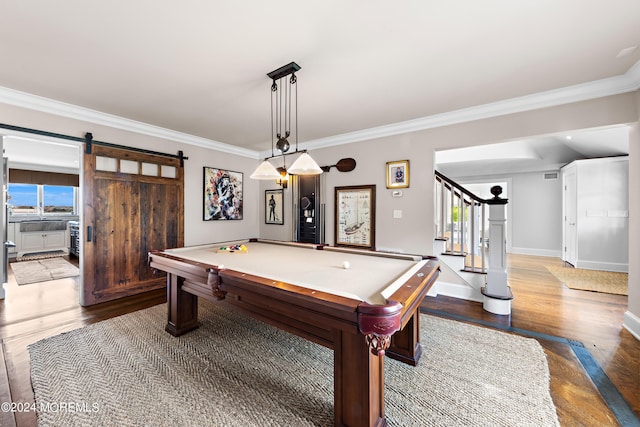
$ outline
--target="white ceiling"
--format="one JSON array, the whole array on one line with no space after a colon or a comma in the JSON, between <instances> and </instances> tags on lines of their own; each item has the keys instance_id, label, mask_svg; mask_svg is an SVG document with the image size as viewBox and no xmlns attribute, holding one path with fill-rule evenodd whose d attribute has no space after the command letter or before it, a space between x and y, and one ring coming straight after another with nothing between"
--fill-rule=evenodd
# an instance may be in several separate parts
<instances>
[{"instance_id":1,"label":"white ceiling","mask_svg":"<svg viewBox=\"0 0 640 427\"><path fill-rule=\"evenodd\" d=\"M554 171L575 160L582 159L627 155L629 151L629 131L628 126L621 125L616 127L570 133L559 135L540 137L533 139L520 140L462 149L456 149L437 152L435 158L438 171L449 177L458 179L490 175L494 175L540 171Z\"/></svg>"},{"instance_id":2,"label":"white ceiling","mask_svg":"<svg viewBox=\"0 0 640 427\"><path fill-rule=\"evenodd\" d=\"M270 81L265 74L291 61L298 62L299 141L310 145L344 140L344 135L525 96L622 76L640 60L640 48L628 49L640 45L640 0L532 0L384 1L378 0L305 2L286 0L248 1L90 0L8 0L0 3L0 89L23 92L203 138L213 146L232 146L256 152L270 151ZM583 150L570 145L566 149Z\"/></svg>"},{"instance_id":3,"label":"white ceiling","mask_svg":"<svg viewBox=\"0 0 640 427\"><path fill-rule=\"evenodd\" d=\"M11 136L3 138L3 146L10 168L65 173L79 173L81 156L79 145L71 142L65 142L61 140L54 141L53 139L46 140L22 137L20 136Z\"/></svg>"}]
</instances>

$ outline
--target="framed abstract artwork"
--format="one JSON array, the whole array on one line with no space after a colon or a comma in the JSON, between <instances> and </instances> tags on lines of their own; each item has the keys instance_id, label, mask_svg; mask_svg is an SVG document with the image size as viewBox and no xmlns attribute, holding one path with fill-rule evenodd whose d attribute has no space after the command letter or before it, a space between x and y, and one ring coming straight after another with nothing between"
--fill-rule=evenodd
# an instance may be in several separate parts
<instances>
[{"instance_id":1,"label":"framed abstract artwork","mask_svg":"<svg viewBox=\"0 0 640 427\"><path fill-rule=\"evenodd\" d=\"M203 221L216 220L243 220L243 173L209 167L204 167L203 176L204 174L204 200Z\"/></svg>"},{"instance_id":2,"label":"framed abstract artwork","mask_svg":"<svg viewBox=\"0 0 640 427\"><path fill-rule=\"evenodd\" d=\"M273 224L282 225L284 224L283 211L283 189L277 189L273 190L265 190L265 224Z\"/></svg>"},{"instance_id":3,"label":"framed abstract artwork","mask_svg":"<svg viewBox=\"0 0 640 427\"><path fill-rule=\"evenodd\" d=\"M375 185L364 185L360 186L335 187L335 245L357 247L367 249L375 249Z\"/></svg>"}]
</instances>

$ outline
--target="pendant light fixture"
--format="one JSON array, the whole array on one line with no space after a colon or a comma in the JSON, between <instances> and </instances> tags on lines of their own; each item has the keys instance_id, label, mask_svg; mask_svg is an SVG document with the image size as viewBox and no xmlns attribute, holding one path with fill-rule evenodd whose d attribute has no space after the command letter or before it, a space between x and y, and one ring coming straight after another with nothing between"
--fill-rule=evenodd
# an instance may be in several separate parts
<instances>
[{"instance_id":1,"label":"pendant light fixture","mask_svg":"<svg viewBox=\"0 0 640 427\"><path fill-rule=\"evenodd\" d=\"M319 166L311 157L308 153L304 152L297 158L288 170L289 173L295 175L320 175L323 171Z\"/></svg>"},{"instance_id":2,"label":"pendant light fixture","mask_svg":"<svg viewBox=\"0 0 640 427\"><path fill-rule=\"evenodd\" d=\"M268 160L264 160L253 173L250 178L254 179L263 180L276 180L280 179L281 175L277 170Z\"/></svg>"},{"instance_id":3,"label":"pendant light fixture","mask_svg":"<svg viewBox=\"0 0 640 427\"><path fill-rule=\"evenodd\" d=\"M284 66L267 74L272 79L271 92L271 123L272 155L264 160L250 177L256 179L281 181L283 177L282 172L297 175L317 175L324 172L305 150L298 150L297 88L297 79L295 72L302 68L294 62ZM302 153L288 169L284 165L278 169L270 163L270 159L281 156L285 158L286 154L295 154ZM292 113L295 108L295 127L293 131L293 135L295 139L295 152L287 153L291 146L288 139L292 134ZM274 146L281 153L275 155ZM295 107L292 105L295 100Z\"/></svg>"}]
</instances>

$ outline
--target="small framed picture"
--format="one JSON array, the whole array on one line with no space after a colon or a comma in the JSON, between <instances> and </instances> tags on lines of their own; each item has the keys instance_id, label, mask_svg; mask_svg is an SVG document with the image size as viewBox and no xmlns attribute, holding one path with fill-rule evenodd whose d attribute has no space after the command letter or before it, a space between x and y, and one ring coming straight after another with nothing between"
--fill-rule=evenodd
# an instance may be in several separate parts
<instances>
[{"instance_id":1,"label":"small framed picture","mask_svg":"<svg viewBox=\"0 0 640 427\"><path fill-rule=\"evenodd\" d=\"M274 190L265 190L265 224L271 224L282 225L284 224L283 211L283 189L276 189Z\"/></svg>"},{"instance_id":2,"label":"small framed picture","mask_svg":"<svg viewBox=\"0 0 640 427\"><path fill-rule=\"evenodd\" d=\"M409 160L402 160L400 161L386 162L386 188L405 188L409 187Z\"/></svg>"}]
</instances>

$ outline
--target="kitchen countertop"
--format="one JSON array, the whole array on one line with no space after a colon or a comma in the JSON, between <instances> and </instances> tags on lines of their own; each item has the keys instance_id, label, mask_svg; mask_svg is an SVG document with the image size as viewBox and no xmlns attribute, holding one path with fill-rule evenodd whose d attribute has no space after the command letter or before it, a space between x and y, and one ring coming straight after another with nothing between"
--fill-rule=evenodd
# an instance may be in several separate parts
<instances>
[{"instance_id":1,"label":"kitchen countertop","mask_svg":"<svg viewBox=\"0 0 640 427\"><path fill-rule=\"evenodd\" d=\"M8 221L10 223L33 222L39 222L60 221L78 221L80 217L76 216L54 216L42 218L38 217L32 217L25 216L21 217L10 217Z\"/></svg>"}]
</instances>

